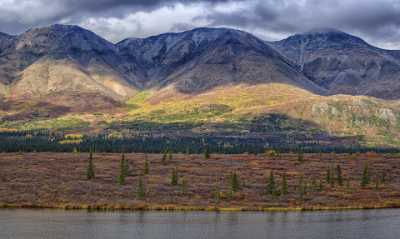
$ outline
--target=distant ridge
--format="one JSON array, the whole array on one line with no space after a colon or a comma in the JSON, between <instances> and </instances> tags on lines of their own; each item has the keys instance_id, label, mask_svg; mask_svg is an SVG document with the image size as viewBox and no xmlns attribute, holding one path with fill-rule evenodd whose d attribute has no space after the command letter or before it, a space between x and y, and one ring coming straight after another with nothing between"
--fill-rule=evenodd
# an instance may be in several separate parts
<instances>
[{"instance_id":1,"label":"distant ridge","mask_svg":"<svg viewBox=\"0 0 400 239\"><path fill-rule=\"evenodd\" d=\"M128 98L141 90L172 87L183 93L200 93L219 86L240 84L281 83L292 85L317 94L340 94L365 95L388 99L400 99L400 51L390 51L371 46L362 39L336 29L327 28L316 29L276 42L265 42L246 32L227 28L200 28L178 33L166 33L146 38L129 38L114 44L79 26L57 24L48 27L34 28L16 37L0 33L0 94L6 97L17 98L44 98L55 93L69 95L74 92L87 93L95 93L120 101Z\"/></svg>"}]
</instances>

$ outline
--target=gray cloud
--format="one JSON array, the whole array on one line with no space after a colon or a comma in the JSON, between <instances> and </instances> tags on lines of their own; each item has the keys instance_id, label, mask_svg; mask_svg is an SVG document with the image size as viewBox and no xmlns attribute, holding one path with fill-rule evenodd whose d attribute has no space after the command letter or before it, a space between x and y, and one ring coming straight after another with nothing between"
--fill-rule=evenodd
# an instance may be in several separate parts
<instances>
[{"instance_id":1,"label":"gray cloud","mask_svg":"<svg viewBox=\"0 0 400 239\"><path fill-rule=\"evenodd\" d=\"M0 0L0 31L16 34L32 27L47 25L55 23L78 24L90 29L112 41L117 41L129 36L142 37L169 31L179 31L201 26L224 26L242 29L253 33L267 40L277 40L292 34L309 30L315 28L328 27L337 28L361 36L371 43L386 48L400 48L400 1L396 0L246 0L56 0Z\"/></svg>"},{"instance_id":2,"label":"gray cloud","mask_svg":"<svg viewBox=\"0 0 400 239\"><path fill-rule=\"evenodd\" d=\"M400 1L396 0L338 0L334 1L322 0L305 0L301 1L285 0L253 0L246 3L248 4L231 12L221 12L217 10L211 12L206 16L212 25L220 25L235 26L260 32L264 31L277 33L281 35L286 35L306 31L315 28L331 27L336 28L359 35L376 44L383 46L396 46L400 47L400 16Z\"/></svg>"}]
</instances>

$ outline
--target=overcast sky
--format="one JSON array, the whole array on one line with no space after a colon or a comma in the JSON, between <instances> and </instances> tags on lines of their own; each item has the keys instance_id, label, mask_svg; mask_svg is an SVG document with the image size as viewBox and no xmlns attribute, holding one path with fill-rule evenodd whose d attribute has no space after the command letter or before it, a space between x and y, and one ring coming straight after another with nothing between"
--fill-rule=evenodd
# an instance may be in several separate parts
<instances>
[{"instance_id":1,"label":"overcast sky","mask_svg":"<svg viewBox=\"0 0 400 239\"><path fill-rule=\"evenodd\" d=\"M220 26L241 29L252 33L266 40L278 40L295 33L307 31L316 28L336 28L362 37L372 44L389 49L400 49L400 0L0 0L0 31L13 34L17 34L33 27L44 26L56 23L71 24L76 24L91 30L111 41L116 42L128 37L145 37L170 31L181 31L203 26L213 27Z\"/></svg>"}]
</instances>

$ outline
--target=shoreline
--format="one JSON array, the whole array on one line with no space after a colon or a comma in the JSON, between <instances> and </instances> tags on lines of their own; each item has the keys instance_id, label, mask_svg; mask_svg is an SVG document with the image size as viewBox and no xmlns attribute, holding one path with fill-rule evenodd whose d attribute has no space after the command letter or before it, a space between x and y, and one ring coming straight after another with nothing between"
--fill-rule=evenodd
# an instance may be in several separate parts
<instances>
[{"instance_id":1,"label":"shoreline","mask_svg":"<svg viewBox=\"0 0 400 239\"><path fill-rule=\"evenodd\" d=\"M141 205L108 205L84 204L80 205L74 204L49 205L27 204L23 204L19 205L15 204L0 204L0 210L5 209L11 209L54 210L77 211L102 212L112 211L121 212L125 211L134 212L306 212L329 211L343 211L366 210L393 209L400 209L400 201L398 202L390 202L379 205L365 205L343 206L306 206L284 207L245 207L247 206L240 207L234 206L230 207L208 206L187 206L170 204L162 205L149 205L145 204Z\"/></svg>"}]
</instances>

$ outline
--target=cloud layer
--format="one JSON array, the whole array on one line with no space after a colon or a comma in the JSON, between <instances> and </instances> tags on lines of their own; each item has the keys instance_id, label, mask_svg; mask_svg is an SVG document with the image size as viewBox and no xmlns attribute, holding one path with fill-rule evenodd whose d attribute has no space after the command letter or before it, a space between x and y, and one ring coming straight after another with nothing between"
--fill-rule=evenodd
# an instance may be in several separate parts
<instances>
[{"instance_id":1,"label":"cloud layer","mask_svg":"<svg viewBox=\"0 0 400 239\"><path fill-rule=\"evenodd\" d=\"M390 49L400 49L400 1L396 0L246 0L83 0L0 0L0 31L16 34L29 28L57 23L72 24L77 24L90 29L110 40L115 42L127 37L143 37L169 31L180 31L202 26L223 26L237 28L251 32L267 40L277 40L299 32L303 32L315 28L328 27L337 28L361 36L373 44Z\"/></svg>"}]
</instances>

